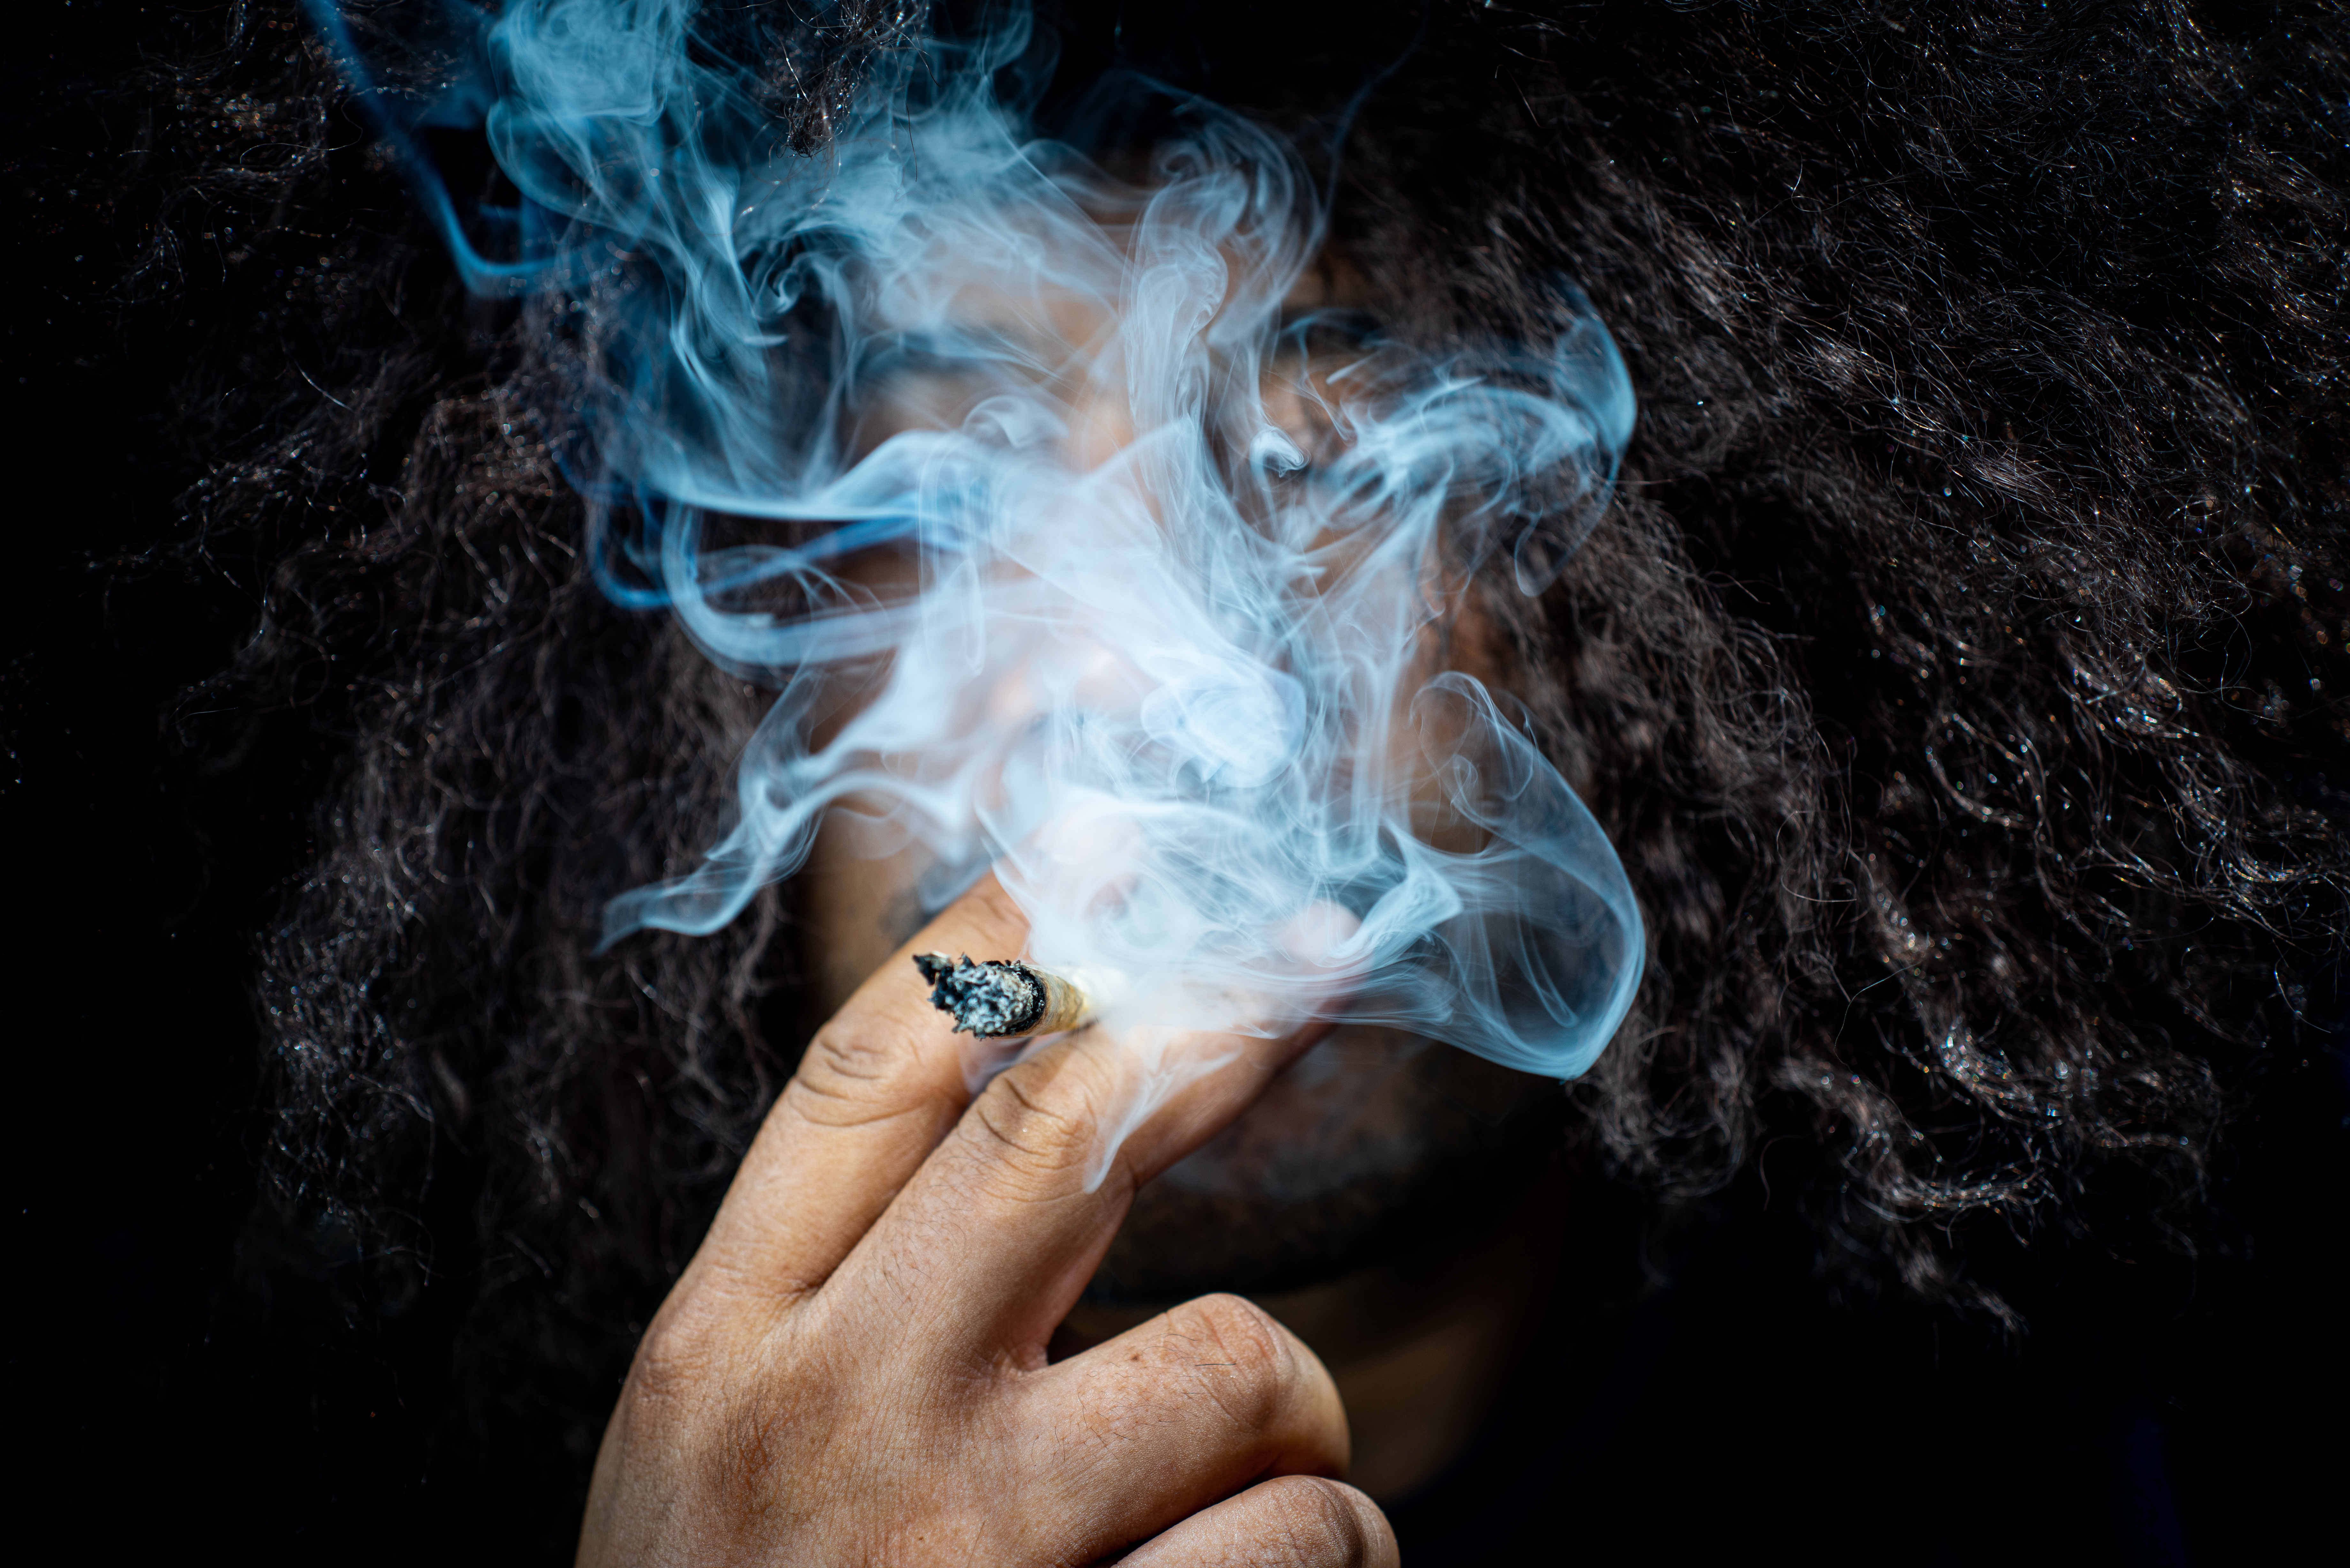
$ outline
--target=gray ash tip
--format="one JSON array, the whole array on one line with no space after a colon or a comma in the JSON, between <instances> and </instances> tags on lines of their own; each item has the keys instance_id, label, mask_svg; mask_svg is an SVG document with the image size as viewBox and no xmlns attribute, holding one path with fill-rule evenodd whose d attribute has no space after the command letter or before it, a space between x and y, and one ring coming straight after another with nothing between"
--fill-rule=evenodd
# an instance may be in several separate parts
<instances>
[{"instance_id":1,"label":"gray ash tip","mask_svg":"<svg viewBox=\"0 0 2350 1568\"><path fill-rule=\"evenodd\" d=\"M1018 961L975 962L966 955L951 960L940 953L917 953L912 961L931 988L931 1005L952 1017L956 1030L984 1037L1009 1037L1029 1033L1045 1012L1046 988Z\"/></svg>"}]
</instances>

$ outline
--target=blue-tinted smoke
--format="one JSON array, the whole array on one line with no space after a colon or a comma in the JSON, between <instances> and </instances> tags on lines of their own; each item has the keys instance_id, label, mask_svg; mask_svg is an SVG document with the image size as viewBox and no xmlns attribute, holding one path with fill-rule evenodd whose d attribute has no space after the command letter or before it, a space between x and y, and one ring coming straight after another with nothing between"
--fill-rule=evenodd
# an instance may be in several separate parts
<instances>
[{"instance_id":1,"label":"blue-tinted smoke","mask_svg":"<svg viewBox=\"0 0 2350 1568\"><path fill-rule=\"evenodd\" d=\"M612 901L606 940L647 926L707 933L801 865L827 815L851 809L873 854L920 844L950 877L993 864L1033 920L1032 956L1105 981L1114 1020L1229 1027L1237 995L1258 1027L1326 1011L1409 1026L1523 1070L1569 1077L1588 1067L1626 1012L1641 969L1641 922L1614 851L1581 801L1476 680L1444 670L1445 634L1480 559L1510 551L1519 590L1540 592L1606 504L1635 404L1616 348L1582 297L1563 284L1555 342L1471 358L1426 358L1330 309L1285 314L1322 242L1319 197L1285 144L1211 105L1161 95L1168 134L1128 181L1030 132L999 89L1030 49L1024 20L956 43L919 36L878 52L853 106L818 152L795 151L776 108L789 97L741 23L721 36L689 0L514 0L496 16L436 12L447 67L368 99L396 140L435 115L479 122L521 203L507 214L463 213L429 174L425 194L476 289L525 294L577 396L562 435L598 520L599 570L625 603L666 605L718 664L781 690L739 766L740 816L699 870ZM1297 922L1336 905L1352 917L1310 981L1294 962ZM329 11L321 25L362 83L379 43Z\"/></svg>"}]
</instances>

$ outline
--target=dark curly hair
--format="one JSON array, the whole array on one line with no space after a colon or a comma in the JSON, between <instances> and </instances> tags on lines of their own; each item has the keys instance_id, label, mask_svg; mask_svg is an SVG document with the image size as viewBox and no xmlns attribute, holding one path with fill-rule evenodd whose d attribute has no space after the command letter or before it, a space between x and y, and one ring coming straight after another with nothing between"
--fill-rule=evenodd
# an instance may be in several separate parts
<instances>
[{"instance_id":1,"label":"dark curly hair","mask_svg":"<svg viewBox=\"0 0 2350 1568\"><path fill-rule=\"evenodd\" d=\"M1649 978L1615 1044L1568 1094L1573 1137L1596 1173L1685 1211L1752 1169L1810 1218L1831 1281L2015 1324L2000 1259L2043 1234L2085 1229L2118 1248L2196 1248L2207 1165L2258 1064L2313 1030L2350 926L2347 344L2350 340L2350 30L2329 6L2250 15L2208 5L1642 5L1350 8L1347 28L1204 4L1055 17L1072 80L1117 55L1310 139L1416 35L1350 127L1332 233L1408 339L1537 337L1546 275L1579 278L1623 348L1643 409L1616 506L1548 594L1487 596L1540 735L1616 842L1650 926ZM337 759L314 809L315 853L258 943L278 1231L340 1258L367 1312L394 1317L438 1281L461 1426L535 1446L559 1491L588 1462L617 1376L814 1022L796 1008L787 888L712 938L645 934L598 956L598 911L613 892L691 866L726 809L728 766L761 706L665 623L610 604L582 561L583 519L547 445L561 385L530 307L471 300L290 6L239 4L227 39L159 47L144 93L151 152L116 200L144 224L125 296L223 300L172 436L205 462L178 558L250 576L265 594L256 633L181 710L187 753L220 770L289 714ZM916 7L848 0L810 22L753 6L798 145L815 147L865 57L908 44ZM449 132L429 149L453 187L498 180L481 146Z\"/></svg>"}]
</instances>

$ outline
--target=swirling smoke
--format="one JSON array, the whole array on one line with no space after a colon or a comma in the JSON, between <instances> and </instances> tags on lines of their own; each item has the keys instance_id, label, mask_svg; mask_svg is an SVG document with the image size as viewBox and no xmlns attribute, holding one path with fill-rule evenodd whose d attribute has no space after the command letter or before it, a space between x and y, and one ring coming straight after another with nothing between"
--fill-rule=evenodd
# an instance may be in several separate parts
<instances>
[{"instance_id":1,"label":"swirling smoke","mask_svg":"<svg viewBox=\"0 0 2350 1568\"><path fill-rule=\"evenodd\" d=\"M1270 1030L1320 1013L1404 1026L1521 1069L1566 1078L1588 1067L1624 1016L1641 971L1641 920L1611 845L1565 781L1479 681L1443 668L1444 634L1482 561L1507 551L1519 591L1539 593L1606 505L1635 403L1613 341L1567 284L1555 343L1443 359L1406 349L1356 314L1296 306L1322 246L1324 199L1290 146L1230 113L1133 78L1105 87L1095 110L1162 122L1147 162L1114 171L1030 130L1022 100L1038 50L1023 17L968 39L919 34L882 50L821 148L796 146L754 49L682 0L515 0L495 16L438 13L444 54L466 68L392 79L368 19L321 8L321 27L418 179L475 288L524 296L576 389L556 433L593 514L602 580L626 604L670 608L717 664L779 691L739 766L739 815L697 870L611 901L606 942L645 927L709 933L802 864L828 817L869 854L920 849L934 905L992 867L1031 919L1035 961L1103 978L1113 1022ZM417 139L434 121L478 124L520 202L462 214ZM1324 931L1301 970L1298 929Z\"/></svg>"}]
</instances>

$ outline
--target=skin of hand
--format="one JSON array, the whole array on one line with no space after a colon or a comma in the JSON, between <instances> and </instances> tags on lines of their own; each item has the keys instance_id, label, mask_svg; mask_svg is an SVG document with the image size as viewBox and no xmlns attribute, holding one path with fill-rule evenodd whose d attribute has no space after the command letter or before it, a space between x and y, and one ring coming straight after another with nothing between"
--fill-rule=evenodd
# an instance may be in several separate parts
<instances>
[{"instance_id":1,"label":"skin of hand","mask_svg":"<svg viewBox=\"0 0 2350 1568\"><path fill-rule=\"evenodd\" d=\"M1107 1250L1137 1189L1237 1116L1307 1040L1226 1034L1187 1036L1170 1049L1232 1061L1179 1087L1126 1139L1097 1188L1086 1189L1099 1126L1135 1090L1136 1057L1097 1028L1074 1033L1004 1070L973 1097L958 1043L908 960L915 950L1018 953L1027 934L1022 914L990 876L879 969L820 1032L764 1124L705 1239L642 1340L598 1452L577 1560L583 1565L702 1563L1082 1564L1112 1558L1145 1568L1233 1564L1397 1564L1396 1540L1375 1503L1342 1481L1350 1452L1346 1415L1329 1375L1306 1345L1256 1305L1227 1294L1196 1299L1056 1364L1045 1348Z\"/></svg>"}]
</instances>

